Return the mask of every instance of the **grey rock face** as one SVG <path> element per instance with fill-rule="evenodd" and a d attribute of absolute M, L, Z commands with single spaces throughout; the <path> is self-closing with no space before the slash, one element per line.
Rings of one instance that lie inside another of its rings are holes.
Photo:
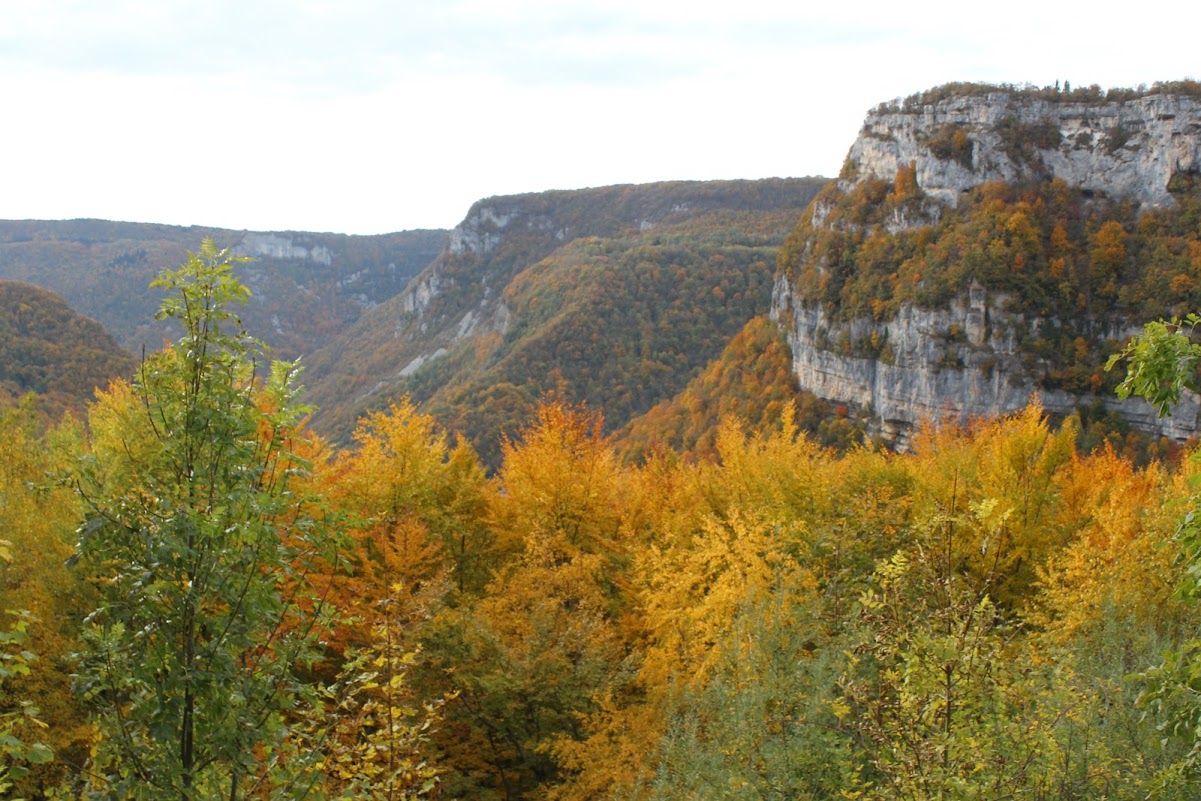
<path fill-rule="evenodd" d="M 1138 201 L 1144 208 L 1174 204 L 1168 185 L 1174 176 L 1201 172 L 1201 102 L 1193 97 L 1151 96 L 1122 103 L 1061 103 L 1000 92 L 991 94 L 954 98 L 910 112 L 884 109 L 871 112 L 849 154 L 849 169 L 839 185 L 843 192 L 870 178 L 892 181 L 900 168 L 914 167 L 917 183 L 927 196 L 917 216 L 890 220 L 884 226 L 892 231 L 932 223 L 966 191 L 984 182 L 1058 178 L 1087 191 Z M 1017 348 L 1022 336 L 1051 321 L 1024 318 L 1006 311 L 1006 297 L 992 297 L 976 284 L 945 308 L 931 309 L 903 306 L 893 320 L 831 321 L 818 305 L 801 301 L 789 281 L 781 275 L 774 289 L 772 316 L 785 329 L 793 354 L 793 368 L 801 386 L 828 400 L 852 405 L 873 418 L 880 433 L 903 448 L 911 431 L 921 422 L 987 416 L 1021 409 L 1038 391 L 1034 378 L 1044 366 Z M 1102 398 L 1138 428 L 1182 440 L 1197 432 L 1201 399 L 1189 395 L 1171 417 L 1159 420 L 1146 402 Z M 1058 391 L 1038 393 L 1046 410 L 1065 414 L 1091 400 Z M 1120 339 L 1140 329 L 1122 322 L 1098 324 L 1094 336 Z M 812 225 L 826 228 L 829 208 L 814 205 Z M 1016 132 L 1026 144 L 1022 150 L 1014 146 Z M 1029 146 L 1032 139 L 1048 146 Z"/>
<path fill-rule="evenodd" d="M 988 181 L 1013 181 L 1054 176 L 1083 189 L 1136 200 L 1147 207 L 1173 203 L 1167 186 L 1174 175 L 1201 172 L 1201 98 L 1155 95 L 1120 103 L 1062 103 L 1000 92 L 985 95 L 956 98 L 924 107 L 918 112 L 872 111 L 849 154 L 861 180 L 870 177 L 893 180 L 899 167 L 916 166 L 918 185 L 929 195 L 954 207 L 961 192 Z M 969 157 L 941 157 L 935 154 L 957 130 L 971 141 Z M 1021 153 L 1011 142 L 1016 134 L 1032 135 L 1047 147 L 1032 144 Z"/>
<path fill-rule="evenodd" d="M 284 260 L 310 260 L 328 266 L 332 264 L 332 254 L 328 248 L 321 246 L 309 248 L 295 244 L 291 238 L 271 233 L 247 233 L 234 251 L 236 256 L 267 257 Z"/>
<path fill-rule="evenodd" d="M 500 241 L 505 231 L 514 220 L 514 213 L 504 211 L 489 205 L 477 205 L 465 221 L 451 231 L 449 249 L 453 254 L 474 253 L 484 255 L 493 250 Z"/>
<path fill-rule="evenodd" d="M 879 433 L 903 449 L 914 427 L 928 421 L 959 421 L 1017 411 L 1037 397 L 1047 412 L 1069 414 L 1084 401 L 1066 391 L 1041 391 L 1029 376 L 1045 365 L 1028 365 L 1017 344 L 1023 334 L 1036 331 L 1045 321 L 1004 313 L 1004 297 L 990 298 L 977 286 L 945 308 L 927 310 L 905 305 L 894 319 L 881 324 L 864 318 L 843 323 L 830 321 L 818 305 L 796 302 L 791 285 L 781 277 L 774 287 L 772 318 L 785 327 L 793 355 L 793 370 L 801 387 L 825 399 L 851 405 L 875 418 Z M 1189 394 L 1171 416 L 1158 420 L 1153 408 L 1139 398 L 1120 402 L 1116 396 L 1102 398 L 1107 407 L 1119 410 L 1136 428 L 1182 441 L 1198 431 L 1201 398 Z M 831 349 L 831 344 L 871 341 L 872 335 L 887 348 L 888 358 L 858 357 Z M 1135 333 L 1137 328 L 1109 331 L 1114 338 Z"/>

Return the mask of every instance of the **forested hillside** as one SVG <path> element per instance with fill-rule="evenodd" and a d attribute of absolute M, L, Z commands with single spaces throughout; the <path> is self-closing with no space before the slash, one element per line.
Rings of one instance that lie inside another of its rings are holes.
<path fill-rule="evenodd" d="M 753 318 L 683 391 L 628 423 L 614 434 L 614 444 L 625 459 L 641 462 L 659 450 L 676 452 L 688 458 L 713 458 L 722 420 L 734 418 L 756 430 L 764 430 L 790 409 L 797 427 L 821 445 L 846 449 L 862 442 L 863 426 L 847 419 L 848 411 L 800 389 L 791 371 L 791 354 L 780 328 L 765 316 Z"/>
<path fill-rule="evenodd" d="M 315 421 L 319 429 L 345 441 L 357 415 L 407 395 L 444 424 L 466 435 L 493 468 L 499 463 L 498 435 L 512 432 L 531 415 L 543 393 L 556 392 L 567 400 L 605 408 L 608 426 L 615 428 L 681 390 L 750 319 L 768 310 L 777 249 L 824 179 L 650 184 L 497 198 L 480 201 L 450 238 L 451 247 L 399 296 L 364 315 L 362 320 L 308 360 L 307 382 L 321 411 Z"/>
<path fill-rule="evenodd" d="M 663 227 L 654 234 L 620 239 L 580 239 L 517 275 L 502 297 L 511 313 L 507 330 L 475 345 L 468 353 L 475 360 L 456 371 L 450 358 L 417 373 L 410 387 L 411 395 L 448 427 L 461 432 L 490 457 L 499 454 L 487 443 L 503 431 L 514 432 L 528 417 L 539 398 L 549 392 L 605 409 L 608 425 L 618 427 L 659 400 L 676 394 L 688 379 L 720 353 L 726 342 L 769 303 L 775 248 L 770 234 L 759 236 L 744 234 L 750 224 L 766 221 L 733 214 L 721 216 L 701 216 L 685 224 Z M 775 231 L 781 231 L 792 212 L 774 215 Z"/>
<path fill-rule="evenodd" d="M 478 202 L 433 260 L 399 292 L 346 318 L 314 311 L 358 280 L 387 292 L 391 273 L 372 267 L 333 282 L 336 243 L 319 235 L 245 235 L 227 248 L 209 238 L 152 284 L 173 343 L 133 364 L 113 356 L 98 328 L 38 289 L 0 282 L 1 382 L 51 397 L 103 378 L 50 366 L 87 364 L 125 373 L 98 392 L 83 421 L 49 422 L 35 402 L 0 406 L 0 684 L 0 796 L 33 799 L 620 801 L 1190 799 L 1201 795 L 1201 554 L 1196 417 L 1149 418 L 1198 403 L 1201 316 L 1139 326 L 1147 317 L 1192 312 L 1201 298 L 1201 137 L 1188 121 L 1193 93 L 1084 94 L 954 86 L 875 110 L 838 181 L 685 182 L 494 198 Z M 322 346 L 299 366 L 275 358 L 297 330 L 262 314 L 279 280 Z M 79 239 L 88 222 L 56 241 L 30 222 L 6 254 L 46 239 L 65 254 L 108 249 Z M 1133 408 L 1147 426 L 1141 439 L 1120 416 Z M 886 426 L 904 434 L 902 451 L 882 446 Z M 258 333 L 285 343 L 269 354 Z"/>
<path fill-rule="evenodd" d="M 53 293 L 25 283 L 0 280 L 0 406 L 11 405 L 27 394 L 36 394 L 42 411 L 49 419 L 57 419 L 66 409 L 83 416 L 97 386 L 102 387 L 112 379 L 128 377 L 136 363 L 98 323 L 77 313 Z"/>
<path fill-rule="evenodd" d="M 355 236 L 299 232 L 265 233 L 95 220 L 62 221 L 0 221 L 0 279 L 20 280 L 59 292 L 74 308 L 102 323 L 129 351 L 156 350 L 179 335 L 153 319 L 164 294 L 149 284 L 162 269 L 179 264 L 205 237 L 255 259 L 254 263 L 239 268 L 239 276 L 252 289 L 254 301 L 242 311 L 248 325 L 282 357 L 293 358 L 312 351 L 356 319 L 365 310 L 401 291 L 407 282 L 435 257 L 445 243 L 446 231 L 412 231 L 376 236 Z"/>
<path fill-rule="evenodd" d="M 1197 608 L 1195 532 L 1178 521 L 1194 504 L 1195 460 L 1138 467 L 1107 448 L 1079 454 L 1077 425 L 1051 426 L 1037 405 L 1007 417 L 921 430 L 907 455 L 860 447 L 838 454 L 803 435 L 787 401 L 759 411 L 755 428 L 726 416 L 693 462 L 662 446 L 643 462 L 623 464 L 594 407 L 552 399 L 499 445 L 500 468 L 489 478 L 476 454 L 406 400 L 360 419 L 351 448 L 331 448 L 305 431 L 292 366 L 266 363 L 235 317 L 248 292 L 233 276 L 232 255 L 207 243 L 183 268 L 160 279 L 183 338 L 98 397 L 85 436 L 72 422 L 45 431 L 17 410 L 0 413 L 0 607 L 24 610 L 0 640 L 0 784 L 28 798 L 644 799 L 777 798 L 1185 799 L 1195 797 L 1201 776 L 1194 696 Z M 1177 327 L 1156 328 L 1155 352 L 1136 348 L 1133 389 L 1169 398 L 1200 351 Z M 730 350 L 766 352 L 746 386 L 780 384 L 771 330 L 759 319 Z"/>

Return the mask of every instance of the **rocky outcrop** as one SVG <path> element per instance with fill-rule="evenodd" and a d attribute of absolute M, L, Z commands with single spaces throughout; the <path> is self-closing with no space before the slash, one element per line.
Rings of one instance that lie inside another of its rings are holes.
<path fill-rule="evenodd" d="M 268 233 L 247 233 L 234 249 L 235 255 L 256 258 L 269 258 L 283 260 L 309 260 L 327 266 L 332 265 L 333 257 L 329 248 L 319 245 L 308 247 L 295 243 L 291 237 Z"/>
<path fill-rule="evenodd" d="M 891 232 L 929 225 L 957 206 L 963 193 L 986 182 L 1020 182 L 1059 179 L 1091 196 L 1133 200 L 1143 209 L 1174 205 L 1174 193 L 1193 186 L 1201 168 L 1201 97 L 1155 94 L 1120 102 L 1054 100 L 1034 94 L 999 90 L 947 98 L 935 103 L 882 106 L 870 114 L 850 151 L 840 181 L 811 206 L 812 237 L 829 227 L 833 204 L 867 180 L 894 181 L 911 169 L 920 199 L 881 215 L 878 224 Z M 793 369 L 801 386 L 827 400 L 847 404 L 874 419 L 880 432 L 903 447 L 910 432 L 922 421 L 987 416 L 1019 409 L 1037 392 L 1048 411 L 1068 413 L 1088 399 L 1067 392 L 1039 390 L 1038 375 L 1048 367 L 1018 345 L 1057 320 L 1027 319 L 1010 311 L 1013 305 L 973 284 L 953 302 L 939 309 L 902 305 L 891 319 L 851 318 L 803 298 L 789 277 L 801 274 L 795 265 L 777 278 L 771 315 L 785 330 L 794 355 Z M 1197 432 L 1200 405 L 1196 396 L 1187 397 L 1172 417 L 1159 421 L 1148 404 L 1103 395 L 1103 403 L 1119 410 L 1136 427 L 1182 440 Z M 1141 329 L 1141 320 L 1090 321 L 1089 337 L 1119 340 Z M 800 247 L 801 259 L 825 269 L 812 259 L 812 238 Z"/>
<path fill-rule="evenodd" d="M 960 193 L 987 181 L 1013 182 L 1033 178 L 1057 177 L 1071 185 L 1152 206 L 1172 203 L 1172 180 L 1201 173 L 1201 98 L 1169 95 L 1152 95 L 1124 102 L 1103 103 L 1055 102 L 1034 96 L 1000 91 L 950 99 L 909 111 L 887 106 L 870 113 L 848 156 L 858 180 L 871 177 L 892 181 L 900 167 L 916 164 L 918 184 L 927 195 L 954 206 Z"/>
<path fill-rule="evenodd" d="M 1082 403 L 1081 397 L 1066 392 L 1041 390 L 1031 378 L 1048 366 L 1029 359 L 1018 344 L 1022 336 L 1034 333 L 1048 321 L 1005 312 L 1005 297 L 991 298 L 977 285 L 943 309 L 924 309 L 906 305 L 893 319 L 880 324 L 865 318 L 844 322 L 832 321 L 817 304 L 797 303 L 788 280 L 778 277 L 773 294 L 773 319 L 784 326 L 793 355 L 793 370 L 800 386 L 827 400 L 843 403 L 874 419 L 876 432 L 903 450 L 914 428 L 926 421 L 961 420 L 998 415 L 1024 408 L 1035 396 L 1048 412 L 1068 415 Z M 1159 420 L 1151 406 L 1140 399 L 1121 400 L 1108 394 L 1101 399 L 1139 429 L 1183 441 L 1197 432 L 1201 403 L 1196 395 L 1187 395 L 1172 415 Z M 1138 330 L 1118 325 L 1097 335 L 1118 339 Z M 871 355 L 855 355 L 865 348 L 876 352 Z"/>

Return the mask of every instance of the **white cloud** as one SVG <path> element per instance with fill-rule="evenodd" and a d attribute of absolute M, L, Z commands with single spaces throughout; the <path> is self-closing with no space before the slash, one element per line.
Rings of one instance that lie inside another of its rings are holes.
<path fill-rule="evenodd" d="M 0 217 L 94 217 L 265 229 L 290 228 L 367 232 L 455 225 L 473 200 L 488 195 L 623 182 L 834 173 L 868 109 L 877 103 L 952 80 L 1125 85 L 1185 77 L 1193 67 L 1188 48 L 1164 46 L 1164 19 L 1190 20 L 1192 5 L 1176 4 L 1119 24 L 1094 10 L 1079 13 L 1022 0 L 977 19 L 963 2 L 821 4 L 743 0 L 563 2 L 559 0 L 404 0 L 141 2 L 134 0 L 8 0 L 0 20 L 0 88 L 11 111 L 0 140 L 10 158 Z"/>

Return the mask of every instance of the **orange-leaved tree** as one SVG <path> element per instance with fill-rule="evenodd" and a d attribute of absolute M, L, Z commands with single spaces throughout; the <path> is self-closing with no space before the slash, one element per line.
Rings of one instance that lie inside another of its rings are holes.
<path fill-rule="evenodd" d="M 515 798 L 556 781 L 559 772 L 547 749 L 560 737 L 581 738 L 584 717 L 620 676 L 624 657 L 620 623 L 628 605 L 624 478 L 608 441 L 602 436 L 599 416 L 560 401 L 543 402 L 536 420 L 522 432 L 520 440 L 503 443 L 504 463 L 499 474 L 500 492 L 494 497 L 490 517 L 502 558 L 482 597 L 477 602 L 446 609 L 434 623 L 427 647 L 430 658 L 441 658 L 458 694 L 441 741 L 458 773 L 459 792 L 482 798 Z"/>
<path fill-rule="evenodd" d="M 360 643 L 368 640 L 378 602 L 387 599 L 395 601 L 398 584 L 405 615 L 439 602 L 445 593 L 476 594 L 482 592 L 492 569 L 492 539 L 483 520 L 491 490 L 479 462 L 467 444 L 452 446 L 446 433 L 439 431 L 433 417 L 419 413 L 406 397 L 385 411 L 371 412 L 361 420 L 355 433 L 357 448 L 342 452 L 321 472 L 321 485 L 335 507 L 347 515 L 352 544 L 353 576 L 338 578 L 337 586 L 345 603 L 355 607 L 358 635 L 351 635 Z M 388 606 L 390 615 L 401 614 L 395 602 Z"/>

